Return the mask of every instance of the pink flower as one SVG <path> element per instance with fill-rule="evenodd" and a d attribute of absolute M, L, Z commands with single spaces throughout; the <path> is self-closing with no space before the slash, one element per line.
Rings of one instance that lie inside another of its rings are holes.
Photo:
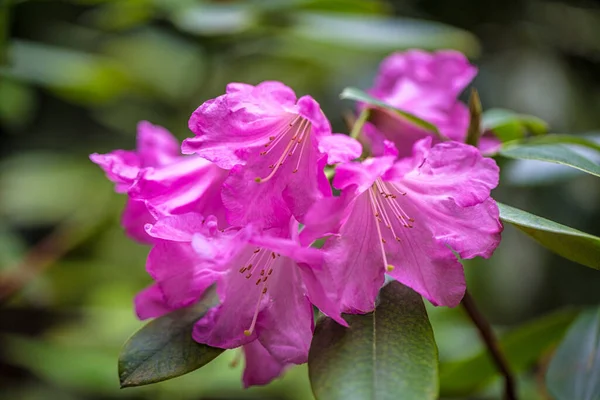
<path fill-rule="evenodd" d="M 304 214 L 319 199 L 331 195 L 331 189 L 323 171 L 324 165 L 351 160 L 359 156 L 362 150 L 359 143 L 345 135 L 332 135 L 330 124 L 315 100 L 309 96 L 304 96 L 297 100 L 294 92 L 282 83 L 267 81 L 254 86 L 240 83 L 229 83 L 225 94 L 202 104 L 192 115 L 189 121 L 189 128 L 197 136 L 184 140 L 182 147 L 184 153 L 195 153 L 226 169 L 232 170 L 223 187 L 223 200 L 228 212 L 228 221 L 235 226 L 243 226 L 249 223 L 265 228 L 286 225 L 291 215 L 302 221 Z"/>
<path fill-rule="evenodd" d="M 228 172 L 199 157 L 184 157 L 179 154 L 179 145 L 176 139 L 165 129 L 142 120 L 138 125 L 137 151 L 117 150 L 107 154 L 93 154 L 89 157 L 104 170 L 108 178 L 115 183 L 115 190 L 120 193 L 127 193 L 129 197 L 122 218 L 122 224 L 129 235 L 139 241 L 148 243 L 151 239 L 144 230 L 144 224 L 156 222 L 157 216 L 186 213 L 192 211 L 199 211 L 219 216 L 222 226 L 225 226 L 224 210 L 220 196 L 220 188 Z"/>
<path fill-rule="evenodd" d="M 394 154 L 365 160 L 361 163 L 348 163 L 337 166 L 333 184 L 342 191 L 340 197 L 327 200 L 310 210 L 302 236 L 303 242 L 309 242 L 320 235 L 333 234 L 326 242 L 323 249 L 333 255 L 328 265 L 338 285 L 338 294 L 343 309 L 352 312 L 367 312 L 371 310 L 386 273 L 424 296 L 435 305 L 456 306 L 463 297 L 465 286 L 463 269 L 453 252 L 462 258 L 489 257 L 499 243 L 502 229 L 497 205 L 490 197 L 490 191 L 498 184 L 499 170 L 492 159 L 482 157 L 476 148 L 456 142 L 446 142 L 431 146 L 431 137 L 419 141 L 414 145 L 412 156 L 396 161 Z"/>
<path fill-rule="evenodd" d="M 334 298 L 325 289 L 330 282 L 330 276 L 322 267 L 325 252 L 300 246 L 292 233 L 297 231 L 297 224 L 260 233 L 250 226 L 219 231 L 214 217 L 204 218 L 197 214 L 189 214 L 166 217 L 147 227 L 148 234 L 157 239 L 148 257 L 147 270 L 157 283 L 136 297 L 136 309 L 141 319 L 159 315 L 167 309 L 177 309 L 194 303 L 209 286 L 216 282 L 220 305 L 212 309 L 195 326 L 193 336 L 196 341 L 220 348 L 235 348 L 243 346 L 248 361 L 244 379 L 247 385 L 265 383 L 278 375 L 284 366 L 306 362 L 313 329 L 313 304 L 344 325 Z"/>
<path fill-rule="evenodd" d="M 473 79 L 477 72 L 476 67 L 470 64 L 465 56 L 459 52 L 447 50 L 431 53 L 418 50 L 410 50 L 405 52 L 392 54 L 381 63 L 379 74 L 376 78 L 374 87 L 368 91 L 372 96 L 394 107 L 412 114 L 435 125 L 443 136 L 452 140 L 461 142 L 465 141 L 470 118 L 468 108 L 456 98 Z M 395 143 L 401 156 L 410 155 L 413 144 L 418 140 L 432 135 L 431 133 L 388 110 L 377 108 L 372 111 L 371 120 L 365 127 L 365 133 L 372 146 L 372 150 L 375 155 L 383 154 L 383 140 L 387 139 Z M 492 148 L 490 144 L 486 142 L 486 148 Z"/>
<path fill-rule="evenodd" d="M 245 367 L 242 380 L 245 388 L 256 385 L 266 385 L 274 379 L 281 375 L 290 364 L 282 364 L 270 355 L 264 346 L 257 339 L 251 342 L 242 346 L 242 350 L 245 357 Z M 177 309 L 170 306 L 165 302 L 164 296 L 158 285 L 153 284 L 139 293 L 135 299 L 135 305 L 137 314 L 140 319 L 156 318 L 173 311 Z"/>

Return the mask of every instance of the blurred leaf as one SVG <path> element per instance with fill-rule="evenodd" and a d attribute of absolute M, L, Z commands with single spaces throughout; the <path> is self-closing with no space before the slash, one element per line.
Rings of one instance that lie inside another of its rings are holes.
<path fill-rule="evenodd" d="M 192 338 L 192 332 L 193 326 L 210 308 L 218 303 L 218 299 L 214 290 L 209 289 L 198 303 L 188 308 L 180 309 L 153 320 L 133 335 L 124 346 L 119 358 L 119 377 L 122 388 L 150 384 L 174 378 L 191 372 L 205 365 L 221 354 L 224 350 L 197 343 Z"/>
<path fill-rule="evenodd" d="M 0 122 L 7 125 L 15 127 L 22 127 L 28 121 L 33 119 L 36 103 L 36 97 L 31 88 L 25 85 L 10 79 L 0 79 Z"/>
<path fill-rule="evenodd" d="M 198 4 L 188 7 L 183 7 L 173 13 L 172 18 L 173 22 L 179 29 L 193 34 L 206 36 L 235 34 L 243 32 L 247 30 L 258 22 L 258 15 L 253 7 L 249 3 L 219 4 L 209 4 L 211 3 Z"/>
<path fill-rule="evenodd" d="M 50 154 L 34 153 L 22 153 L 15 157 L 4 160 L 0 165 L 0 216 L 15 223 L 24 224 L 41 224 L 54 223 L 72 215 L 74 211 L 85 206 L 90 208 L 90 198 L 103 199 L 115 197 L 108 191 L 102 191 L 110 185 L 94 165 L 86 159 L 73 159 Z M 95 218 L 95 213 L 88 212 L 90 218 Z"/>
<path fill-rule="evenodd" d="M 96 26 L 104 30 L 115 31 L 129 29 L 145 23 L 152 19 L 155 10 L 151 0 L 120 0 L 109 2 L 105 5 L 91 9 L 81 17 L 82 20 L 91 22 L 91 25 Z"/>
<path fill-rule="evenodd" d="M 558 348 L 549 366 L 546 376 L 546 383 L 551 393 L 559 400 L 600 400 L 600 308 L 595 308 L 582 313 L 573 324 L 568 331 L 565 338 Z"/>
<path fill-rule="evenodd" d="M 384 108 L 393 112 L 402 118 L 406 119 L 418 126 L 439 136 L 440 134 L 436 126 L 414 115 L 391 106 L 383 102 L 356 88 L 349 87 L 344 89 L 340 95 L 340 99 L 347 99 L 366 103 L 370 105 Z"/>
<path fill-rule="evenodd" d="M 105 51 L 121 64 L 123 69 L 128 71 L 130 81 L 138 82 L 162 96 L 167 96 L 172 100 L 184 99 L 196 92 L 204 76 L 205 65 L 202 51 L 183 38 L 155 29 L 146 29 L 133 35 L 118 37 L 106 44 Z"/>
<path fill-rule="evenodd" d="M 372 15 L 355 15 L 343 13 L 325 12 L 320 13 L 312 12 L 301 12 L 295 14 L 296 22 L 295 26 L 291 29 L 290 34 L 307 40 L 330 43 L 337 46 L 368 51 L 389 52 L 410 48 L 421 48 L 431 50 L 443 48 L 450 48 L 458 50 L 470 56 L 476 56 L 479 52 L 479 43 L 475 36 L 466 31 L 440 23 L 403 18 L 396 18 L 380 17 Z"/>
<path fill-rule="evenodd" d="M 548 130 L 548 126 L 546 122 L 539 118 L 534 116 L 519 114 L 509 110 L 501 109 L 489 109 L 483 113 L 482 120 L 482 125 L 485 130 L 491 130 L 502 142 L 523 138 L 528 132 L 535 135 L 545 134 Z"/>
<path fill-rule="evenodd" d="M 0 76 L 7 76 L 44 86 L 55 91 L 59 95 L 71 101 L 93 104 L 105 102 L 121 94 L 128 87 L 128 82 L 123 71 L 110 61 L 99 56 L 43 44 L 19 40 L 13 40 L 9 52 L 9 66 L 0 68 Z"/>
<path fill-rule="evenodd" d="M 284 0 L 245 0 L 266 11 L 292 11 L 296 9 L 318 11 L 330 11 L 361 14 L 380 14 L 389 9 L 389 4 L 379 0 Z"/>
<path fill-rule="evenodd" d="M 569 166 L 596 176 L 600 176 L 600 166 L 587 158 L 561 144 L 545 144 L 511 144 L 500 149 L 499 154 L 505 157 L 516 159 L 536 160 L 554 163 Z"/>
<path fill-rule="evenodd" d="M 561 256 L 570 260 L 595 269 L 600 269 L 600 238 L 560 224 L 504 204 L 498 203 L 500 210 L 500 217 L 503 222 L 508 222 L 526 234 L 551 251 Z"/>
<path fill-rule="evenodd" d="M 516 373 L 524 370 L 536 362 L 544 352 L 561 339 L 564 333 L 577 314 L 571 310 L 561 310 L 527 323 L 502 336 L 499 341 L 499 345 L 511 367 Z M 483 350 L 477 354 L 464 360 L 442 363 L 440 367 L 440 383 L 442 396 L 456 396 L 469 394 L 489 383 L 498 373 L 486 350 Z"/>
<path fill-rule="evenodd" d="M 437 349 L 433 334 L 421 296 L 397 282 L 391 282 L 380 291 L 380 302 L 375 311 L 364 315 L 344 315 L 351 328 L 343 327 L 327 316 L 318 322 L 312 342 L 309 357 L 309 376 L 315 397 L 322 400 L 349 399 L 398 399 L 401 393 L 401 398 L 425 400 L 438 398 L 438 380 Z"/>
<path fill-rule="evenodd" d="M 547 134 L 547 135 L 532 137 L 525 139 L 512 141 L 505 143 L 506 147 L 517 145 L 560 144 L 583 146 L 600 152 L 600 145 L 592 140 L 582 136 L 567 134 Z"/>

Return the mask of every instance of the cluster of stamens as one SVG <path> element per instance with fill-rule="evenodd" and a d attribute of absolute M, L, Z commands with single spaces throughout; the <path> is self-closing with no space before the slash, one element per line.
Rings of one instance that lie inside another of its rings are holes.
<path fill-rule="evenodd" d="M 378 234 L 385 268 L 388 272 L 393 270 L 394 266 L 389 264 L 385 252 L 385 247 L 386 241 L 383 237 L 382 230 L 380 225 L 384 225 L 391 233 L 394 238 L 397 242 L 401 241 L 399 234 L 394 227 L 399 225 L 403 228 L 413 228 L 414 219 L 409 216 L 403 209 L 398 200 L 399 196 L 406 196 L 406 193 L 399 190 L 394 184 L 383 182 L 379 177 L 368 191 L 370 202 L 375 220 Z"/>
<path fill-rule="evenodd" d="M 283 166 L 287 159 L 291 158 L 299 148 L 299 154 L 297 158 L 295 167 L 291 173 L 297 173 L 299 169 L 301 161 L 311 129 L 311 122 L 297 114 L 280 132 L 275 135 L 269 137 L 269 142 L 263 146 L 268 149 L 260 152 L 260 156 L 265 156 L 271 153 L 276 148 L 278 144 L 286 139 L 290 139 L 276 162 L 270 165 L 271 172 L 264 178 L 259 177 L 255 178 L 255 182 L 262 183 L 268 181 L 275 175 L 279 168 Z"/>
<path fill-rule="evenodd" d="M 273 265 L 279 256 L 281 255 L 276 253 L 267 251 L 258 247 L 253 253 L 247 262 L 247 265 L 240 268 L 238 273 L 245 274 L 245 278 L 249 280 L 253 278 L 253 276 L 258 276 L 255 285 L 258 286 L 263 285 L 257 303 L 251 325 L 244 333 L 246 336 L 250 336 L 254 330 L 263 297 L 267 292 L 267 282 L 269 277 L 273 272 Z"/>

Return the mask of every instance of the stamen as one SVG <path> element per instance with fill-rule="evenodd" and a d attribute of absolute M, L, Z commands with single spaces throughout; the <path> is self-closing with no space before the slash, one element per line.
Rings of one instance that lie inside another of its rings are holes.
<path fill-rule="evenodd" d="M 249 336 L 252 334 L 256 324 L 257 318 L 258 315 L 261 302 L 266 291 L 262 290 L 260 294 L 257 302 L 253 318 L 250 326 L 249 329 L 243 331 L 245 336 Z"/>
<path fill-rule="evenodd" d="M 384 268 L 388 269 L 387 268 L 389 264 L 385 253 L 384 242 L 379 224 L 376 220 L 375 223 L 380 241 L 380 247 L 383 259 L 384 264 Z M 374 195 L 372 191 L 369 191 L 369 195 L 371 200 L 372 210 L 373 208 L 374 214 L 376 212 Z"/>

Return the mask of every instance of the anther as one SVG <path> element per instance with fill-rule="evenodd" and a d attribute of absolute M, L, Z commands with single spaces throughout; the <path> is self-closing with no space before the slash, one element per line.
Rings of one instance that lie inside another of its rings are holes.
<path fill-rule="evenodd" d="M 268 275 L 271 275 L 273 273 L 273 269 L 271 269 L 268 271 Z"/>
<path fill-rule="evenodd" d="M 245 272 L 246 271 L 246 267 L 242 267 L 239 271 L 241 273 Z"/>
<path fill-rule="evenodd" d="M 267 291 L 267 287 L 264 287 L 262 291 L 263 294 L 266 294 Z"/>
<path fill-rule="evenodd" d="M 252 275 L 252 273 L 248 273 L 246 276 L 246 279 L 250 279 Z"/>
<path fill-rule="evenodd" d="M 256 280 L 256 285 L 259 285 L 261 281 L 261 278 L 258 278 L 257 282 Z"/>
<path fill-rule="evenodd" d="M 265 275 L 265 270 L 264 269 L 260 271 L 260 275 L 263 276 Z"/>
<path fill-rule="evenodd" d="M 274 260 L 276 257 L 275 253 L 273 252 L 272 251 L 271 255 Z"/>
<path fill-rule="evenodd" d="M 275 136 L 270 136 L 269 139 L 271 141 L 273 141 L 275 138 Z"/>
<path fill-rule="evenodd" d="M 388 264 L 386 267 L 386 271 L 389 272 L 393 271 L 395 267 L 392 265 Z"/>
<path fill-rule="evenodd" d="M 253 251 L 255 252 L 252 253 L 256 253 L 260 252 L 260 248 Z"/>
<path fill-rule="evenodd" d="M 385 244 L 386 243 L 385 239 L 382 238 L 381 240 L 383 244 L 384 243 Z"/>

